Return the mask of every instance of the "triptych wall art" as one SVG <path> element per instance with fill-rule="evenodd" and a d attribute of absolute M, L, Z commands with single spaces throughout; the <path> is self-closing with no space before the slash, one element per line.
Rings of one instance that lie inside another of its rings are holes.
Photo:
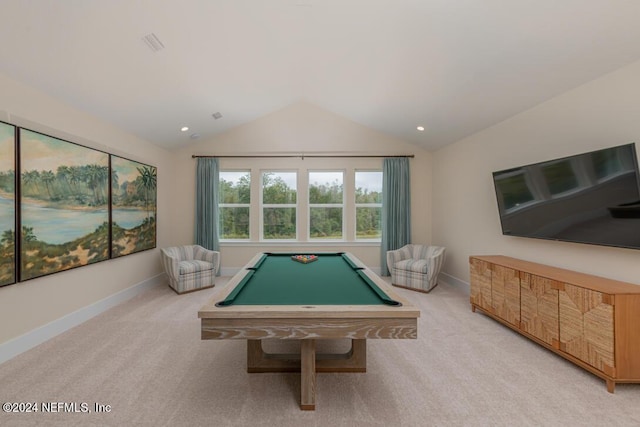
<path fill-rule="evenodd" d="M 0 122 L 0 286 L 6 285 L 138 252 L 156 247 L 156 168 L 84 146 Z"/>
<path fill-rule="evenodd" d="M 16 220 L 15 203 L 15 127 L 0 122 L 0 241 L 0 286 L 16 283 L 16 256 L 15 233 Z"/>

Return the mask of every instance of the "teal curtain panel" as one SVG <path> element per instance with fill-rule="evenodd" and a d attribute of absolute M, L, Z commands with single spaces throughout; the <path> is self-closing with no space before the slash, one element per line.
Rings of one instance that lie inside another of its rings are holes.
<path fill-rule="evenodd" d="M 410 173 L 409 158 L 384 158 L 383 163 L 383 182 L 382 221 L 381 262 L 381 274 L 385 276 L 389 275 L 386 259 L 387 251 L 398 249 L 411 242 L 411 232 L 410 213 L 411 209 L 410 190 Z"/>
<path fill-rule="evenodd" d="M 218 211 L 219 195 L 219 160 L 216 158 L 197 158 L 196 183 L 196 207 L 195 230 L 195 243 L 209 250 L 219 251 L 219 215 Z"/>

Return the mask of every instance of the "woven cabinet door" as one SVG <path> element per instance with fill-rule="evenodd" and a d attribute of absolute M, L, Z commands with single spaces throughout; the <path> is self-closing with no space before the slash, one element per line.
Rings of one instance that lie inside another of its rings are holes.
<path fill-rule="evenodd" d="M 491 282 L 492 296 L 492 307 L 494 314 L 516 327 L 520 327 L 520 272 L 510 268 L 494 264 L 492 267 L 492 278 Z"/>
<path fill-rule="evenodd" d="M 560 347 L 560 349 L 603 372 L 610 375 L 614 374 L 615 361 L 614 346 L 614 314 L 613 297 L 607 294 L 567 284 L 559 292 Z"/>
<path fill-rule="evenodd" d="M 521 330 L 556 348 L 559 348 L 558 294 L 558 290 L 559 282 L 550 279 L 526 273 L 522 273 L 521 278 Z"/>
<path fill-rule="evenodd" d="M 474 258 L 470 258 L 470 301 L 488 312 L 492 312 L 491 302 L 492 300 L 492 272 L 490 263 Z"/>

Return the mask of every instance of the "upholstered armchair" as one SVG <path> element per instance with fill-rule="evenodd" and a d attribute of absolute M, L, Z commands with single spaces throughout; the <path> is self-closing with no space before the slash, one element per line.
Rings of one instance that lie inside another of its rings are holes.
<path fill-rule="evenodd" d="M 216 275 L 219 270 L 220 262 L 220 253 L 216 251 L 212 251 L 198 245 L 187 245 L 183 246 L 171 247 L 161 249 L 162 261 L 165 272 L 169 278 L 169 285 L 177 294 L 213 287 Z"/>
<path fill-rule="evenodd" d="M 387 252 L 387 265 L 391 275 L 391 280 L 393 285 L 423 292 L 428 292 L 434 288 L 437 284 L 437 279 L 445 258 L 445 247 L 409 244 L 397 250 Z"/>

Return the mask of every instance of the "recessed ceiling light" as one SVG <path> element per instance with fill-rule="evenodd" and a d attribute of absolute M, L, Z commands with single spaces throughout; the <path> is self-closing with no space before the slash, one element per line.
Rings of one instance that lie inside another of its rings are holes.
<path fill-rule="evenodd" d="M 197 139 L 201 136 L 197 133 L 194 133 L 190 135 L 190 138 L 193 139 Z"/>
<path fill-rule="evenodd" d="M 417 126 L 417 130 L 419 131 L 423 131 L 426 129 L 422 126 Z"/>
<path fill-rule="evenodd" d="M 180 131 L 185 132 L 189 130 L 189 128 L 185 126 L 180 129 L 182 130 Z"/>

